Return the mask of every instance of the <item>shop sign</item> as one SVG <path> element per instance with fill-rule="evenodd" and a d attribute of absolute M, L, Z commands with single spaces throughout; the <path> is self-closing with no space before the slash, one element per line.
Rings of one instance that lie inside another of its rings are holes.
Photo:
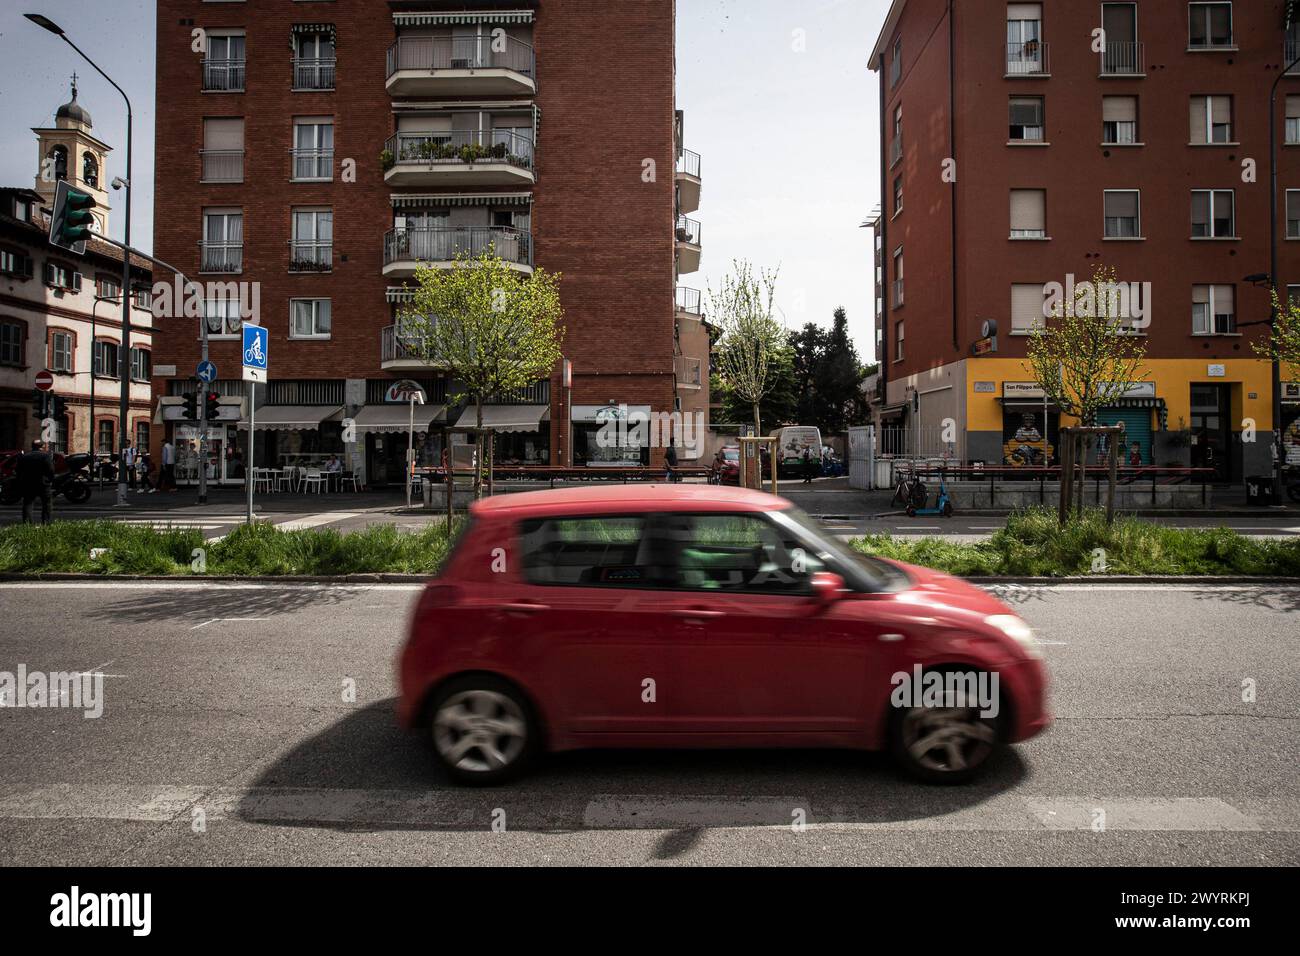
<path fill-rule="evenodd" d="M 976 381 L 974 384 L 974 393 L 996 393 L 996 386 L 994 382 L 990 381 Z"/>
<path fill-rule="evenodd" d="M 394 381 L 384 392 L 384 403 L 406 403 L 414 398 L 419 404 L 425 404 L 427 397 L 424 388 L 416 382 L 408 379 Z"/>
<path fill-rule="evenodd" d="M 1207 375 L 1210 377 L 1224 377 L 1226 374 L 1226 367 L 1222 364 L 1208 364 Z"/>
<path fill-rule="evenodd" d="M 1043 389 L 1035 382 L 1002 382 L 1002 394 L 1004 399 L 1040 399 L 1044 397 Z"/>

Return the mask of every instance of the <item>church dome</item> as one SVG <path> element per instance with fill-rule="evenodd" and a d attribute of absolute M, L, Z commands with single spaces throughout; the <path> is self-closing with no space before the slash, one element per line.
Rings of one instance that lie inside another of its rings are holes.
<path fill-rule="evenodd" d="M 68 119 L 83 124 L 87 127 L 93 127 L 91 116 L 88 111 L 77 102 L 77 92 L 74 84 L 72 88 L 72 97 L 71 101 L 59 107 L 55 115 L 57 119 Z"/>

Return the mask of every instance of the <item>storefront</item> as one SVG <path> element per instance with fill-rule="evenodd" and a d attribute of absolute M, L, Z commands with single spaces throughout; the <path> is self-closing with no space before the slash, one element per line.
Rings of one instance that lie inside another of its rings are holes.
<path fill-rule="evenodd" d="M 493 462 L 498 465 L 545 465 L 550 463 L 550 407 L 542 404 L 512 405 L 491 404 L 482 406 L 482 427 L 493 432 Z M 472 428 L 478 425 L 478 411 L 475 405 L 471 404 L 463 410 L 456 423 L 457 428 Z"/>
<path fill-rule="evenodd" d="M 1300 469 L 1300 382 L 1283 382 L 1282 387 L 1282 426 L 1283 460 L 1284 466 L 1288 468 Z"/>
<path fill-rule="evenodd" d="M 649 466 L 650 461 L 649 436 L 650 405 L 607 404 L 600 406 L 576 405 L 572 407 L 573 460 L 574 466 L 609 467 Z"/>
<path fill-rule="evenodd" d="M 403 484 L 408 445 L 414 446 L 417 467 L 441 465 L 443 447 L 446 405 L 413 404 L 408 399 L 363 406 L 353 419 L 358 443 L 364 449 L 367 483 L 371 485 Z"/>
<path fill-rule="evenodd" d="M 254 419 L 256 434 L 254 441 L 255 457 L 254 465 L 259 468 L 320 467 L 333 457 L 343 457 L 342 424 L 343 406 L 331 405 L 266 405 L 256 409 Z M 248 420 L 237 422 L 241 447 L 233 453 L 242 459 L 246 449 Z"/>
<path fill-rule="evenodd" d="M 1042 389 L 1035 382 L 1003 382 L 1000 400 L 1002 433 L 1000 464 L 1018 467 L 1043 467 L 1058 464 L 1060 413 L 1055 404 L 1046 400 Z"/>

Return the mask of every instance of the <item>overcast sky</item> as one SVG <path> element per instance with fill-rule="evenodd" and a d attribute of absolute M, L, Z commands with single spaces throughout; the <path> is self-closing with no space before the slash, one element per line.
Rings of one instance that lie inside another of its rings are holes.
<path fill-rule="evenodd" d="M 698 218 L 703 228 L 703 268 L 680 283 L 703 290 L 718 285 L 734 258 L 779 270 L 778 305 L 791 329 L 811 320 L 828 325 L 835 306 L 844 305 L 860 356 L 871 357 L 872 262 L 869 230 L 858 227 L 878 200 L 878 88 L 866 61 L 888 7 L 888 0 L 678 0 L 677 98 L 685 114 L 686 146 L 702 155 L 703 193 Z M 120 95 L 58 38 L 24 20 L 21 13 L 39 11 L 58 23 L 130 95 L 135 118 L 133 244 L 151 252 L 153 191 L 154 3 L 149 0 L 3 0 L 0 13 L 0 185 L 32 185 L 38 161 L 32 127 L 52 125 L 54 110 L 67 100 L 70 73 L 79 73 L 80 101 L 93 115 L 95 135 L 113 146 L 105 178 L 125 174 L 125 108 Z M 113 193 L 112 236 L 122 237 L 121 193 Z"/>

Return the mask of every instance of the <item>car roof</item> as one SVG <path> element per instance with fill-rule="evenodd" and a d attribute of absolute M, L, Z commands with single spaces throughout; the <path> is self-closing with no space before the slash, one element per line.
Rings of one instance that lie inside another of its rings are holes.
<path fill-rule="evenodd" d="M 476 516 L 534 517 L 552 514 L 603 513 L 635 513 L 666 510 L 691 511 L 711 511 L 716 510 L 758 512 L 788 509 L 792 504 L 784 498 L 749 489 L 712 485 L 640 483 L 629 485 L 619 484 L 500 494 L 472 504 L 469 510 Z"/>

